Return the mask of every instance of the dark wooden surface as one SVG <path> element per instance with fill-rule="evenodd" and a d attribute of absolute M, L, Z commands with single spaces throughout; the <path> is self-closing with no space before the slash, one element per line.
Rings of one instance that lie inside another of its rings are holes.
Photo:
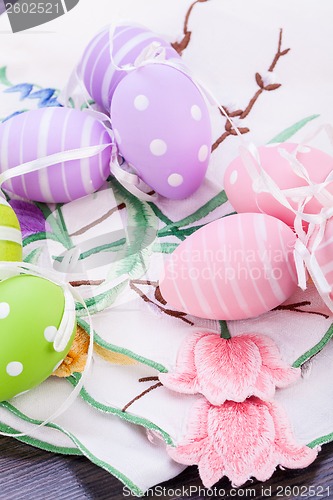
<path fill-rule="evenodd" d="M 82 457 L 66 457 L 42 451 L 8 438 L 0 438 L 0 499 L 13 500 L 29 499 L 40 500 L 77 499 L 95 499 L 102 500 L 123 499 L 123 485 L 108 473 L 92 464 L 86 459 Z M 286 471 L 278 470 L 270 480 L 264 484 L 255 481 L 239 492 L 238 496 L 230 496 L 230 485 L 227 480 L 223 480 L 217 485 L 217 489 L 225 489 L 230 498 L 280 499 L 285 498 L 295 499 L 308 498 L 333 498 L 333 444 L 324 446 L 318 460 L 308 468 L 302 471 Z M 192 466 L 175 479 L 164 484 L 165 488 L 171 490 L 178 488 L 200 485 L 196 468 Z M 279 486 L 284 487 L 303 486 L 307 487 L 311 486 L 330 488 L 330 495 L 325 491 L 322 496 L 306 494 L 289 494 L 289 489 L 280 496 L 275 495 Z M 175 498 L 172 491 L 168 495 L 161 497 L 150 494 L 148 498 Z M 203 494 L 195 493 L 190 497 L 194 499 L 205 498 Z M 188 498 L 190 493 L 185 491 L 183 495 L 176 498 Z M 266 489 L 266 494 L 262 494 L 262 487 Z M 251 494 L 250 489 L 255 489 Z"/>

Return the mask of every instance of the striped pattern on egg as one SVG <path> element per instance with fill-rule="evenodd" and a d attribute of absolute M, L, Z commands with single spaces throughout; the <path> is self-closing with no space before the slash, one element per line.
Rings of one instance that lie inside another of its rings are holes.
<path fill-rule="evenodd" d="M 111 119 L 120 153 L 133 168 L 141 179 L 161 195 L 171 199 L 183 199 L 193 194 L 203 182 L 209 162 L 212 138 L 209 111 L 203 95 L 191 78 L 180 70 L 165 64 L 156 63 L 141 67 L 128 74 L 118 85 L 111 104 Z"/>
<path fill-rule="evenodd" d="M 198 317 L 221 320 L 234 320 L 255 317 L 272 309 L 281 304 L 293 294 L 297 287 L 297 278 L 293 253 L 296 237 L 292 230 L 287 225 L 275 218 L 264 214 L 249 214 L 232 215 L 208 224 L 189 237 L 175 250 L 166 263 L 160 285 L 161 294 L 167 302 L 176 309 Z"/>
<path fill-rule="evenodd" d="M 292 227 L 294 224 L 295 214 L 283 206 L 270 193 L 255 193 L 252 186 L 253 182 L 244 163 L 243 158 L 240 156 L 231 162 L 225 173 L 224 182 L 225 190 L 229 200 L 238 213 L 251 212 L 262 212 L 276 217 Z M 294 173 L 290 162 L 280 154 L 280 150 L 284 150 L 291 155 L 299 145 L 292 143 L 282 143 L 274 145 L 258 147 L 258 153 L 262 167 L 274 181 L 280 189 L 295 188 L 308 185 L 307 181 Z M 295 157 L 304 167 L 313 183 L 322 183 L 333 169 L 333 157 L 323 151 L 307 146 L 302 146 Z M 320 213 L 322 205 L 314 196 L 305 206 L 304 212 L 313 214 Z M 297 208 L 297 200 L 287 199 L 295 210 Z M 328 191 L 333 193 L 333 181 L 328 187 Z"/>
<path fill-rule="evenodd" d="M 14 178 L 6 182 L 3 187 L 7 190 L 26 199 L 42 202 L 55 202 L 59 203 L 68 202 L 94 192 L 100 188 L 110 173 L 111 137 L 102 123 L 83 112 L 74 109 L 51 107 L 31 111 L 15 116 L 0 125 L 0 171 L 2 172 L 25 163 L 57 153 L 98 145 L 108 145 L 103 151 L 90 158 L 68 161 L 56 164 L 38 171 Z"/>
<path fill-rule="evenodd" d="M 314 255 L 327 281 L 331 288 L 330 298 L 333 299 L 333 217 L 327 221 L 324 235 L 322 240 L 317 249 L 315 250 Z M 310 252 L 311 252 L 316 236 L 316 231 L 310 240 L 309 247 Z"/>
<path fill-rule="evenodd" d="M 93 38 L 85 50 L 81 60 L 78 66 L 78 74 L 82 79 L 89 94 L 94 100 L 98 104 L 104 108 L 107 113 L 109 113 L 112 96 L 118 84 L 128 72 L 117 70 L 111 61 L 110 52 L 110 28 L 107 27 Z M 141 53 L 145 49 L 154 42 L 159 42 L 166 52 L 166 59 L 176 59 L 180 60 L 178 53 L 173 49 L 169 43 L 146 28 L 133 25 L 123 25 L 116 28 L 113 35 L 113 60 L 116 65 L 120 66 L 128 64 L 133 64 Z"/>
<path fill-rule="evenodd" d="M 14 211 L 4 198 L 0 197 L 0 261 L 13 261 L 15 262 L 22 261 L 22 235 L 19 222 Z"/>

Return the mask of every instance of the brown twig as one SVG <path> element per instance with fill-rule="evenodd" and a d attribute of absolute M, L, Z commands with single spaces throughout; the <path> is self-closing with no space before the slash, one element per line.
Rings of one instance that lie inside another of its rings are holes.
<path fill-rule="evenodd" d="M 159 290 L 158 283 L 156 282 L 137 280 L 131 280 L 130 285 L 131 289 L 136 293 L 148 304 L 150 304 L 156 307 L 163 313 L 172 317 L 177 318 L 192 326 L 195 324 L 193 322 L 186 318 L 186 313 L 169 309 L 166 308 L 150 299 L 141 289 L 136 286 L 137 284 L 153 286 L 155 287 L 155 297 L 161 304 L 166 305 L 166 302 L 161 295 L 161 300 L 159 300 L 159 296 L 160 292 Z"/>
<path fill-rule="evenodd" d="M 158 287 L 158 283 L 157 281 L 143 280 L 138 280 L 134 279 L 130 282 L 137 285 L 147 285 L 151 286 Z"/>
<path fill-rule="evenodd" d="M 83 227 L 70 235 L 71 237 L 76 236 L 82 235 L 90 229 L 101 223 L 106 220 L 117 211 L 121 210 L 127 207 L 125 203 L 122 203 L 118 205 L 118 206 L 111 209 L 105 214 L 101 217 L 93 222 Z"/>
<path fill-rule="evenodd" d="M 74 287 L 87 286 L 98 286 L 104 283 L 105 280 L 95 280 L 97 281 L 89 280 L 84 280 L 80 281 L 74 281 L 70 282 L 70 285 Z"/>
<path fill-rule="evenodd" d="M 231 117 L 237 117 L 241 120 L 246 118 L 252 110 L 262 93 L 266 91 L 273 91 L 281 87 L 281 84 L 277 83 L 269 84 L 265 85 L 262 76 L 257 72 L 254 77 L 259 88 L 255 93 L 244 110 L 237 110 L 233 112 L 229 112 L 226 107 L 223 107 L 224 111 Z M 278 48 L 271 64 L 268 69 L 268 72 L 273 72 L 280 58 L 287 54 L 290 50 L 290 48 L 282 50 L 282 41 L 283 31 L 281 27 L 279 34 Z M 226 119 L 225 128 L 225 132 L 216 140 L 212 146 L 212 151 L 216 150 L 222 142 L 232 135 L 236 135 L 236 132 L 233 128 L 230 122 Z M 244 135 L 250 131 L 248 127 L 239 127 L 239 132 Z M 224 115 L 221 109 L 221 115 Z"/>
<path fill-rule="evenodd" d="M 149 377 L 143 377 L 139 379 L 140 384 L 142 382 L 157 381 L 160 379 L 156 376 L 151 376 Z"/>
<path fill-rule="evenodd" d="M 163 385 L 161 382 L 158 382 L 158 383 L 150 387 L 134 398 L 128 403 L 123 407 L 122 412 L 126 412 L 129 407 L 134 403 L 152 391 Z"/>
<path fill-rule="evenodd" d="M 174 49 L 176 50 L 179 55 L 182 55 L 183 51 L 187 48 L 190 42 L 192 33 L 188 28 L 190 17 L 192 13 L 193 9 L 197 3 L 203 3 L 209 1 L 207 0 L 196 0 L 196 1 L 192 3 L 187 12 L 185 18 L 184 26 L 183 31 L 184 36 L 180 42 L 175 42 L 171 44 Z"/>
<path fill-rule="evenodd" d="M 270 67 L 269 67 L 268 71 L 273 72 L 280 58 L 281 57 L 287 54 L 290 50 L 290 48 L 286 49 L 281 51 L 282 45 L 282 39 L 283 31 L 284 30 L 280 29 L 279 38 L 278 49 L 276 54 Z"/>
<path fill-rule="evenodd" d="M 302 301 L 304 302 L 300 302 L 292 304 L 282 305 L 278 306 L 272 310 L 287 310 L 292 312 L 296 312 L 310 314 L 318 315 L 323 317 L 326 319 L 330 318 L 328 317 L 330 316 L 323 313 L 314 311 L 306 311 L 298 308 L 311 305 L 311 301 Z"/>

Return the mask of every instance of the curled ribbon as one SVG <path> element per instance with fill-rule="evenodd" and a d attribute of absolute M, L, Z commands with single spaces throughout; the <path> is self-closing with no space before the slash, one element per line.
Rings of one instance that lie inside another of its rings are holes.
<path fill-rule="evenodd" d="M 119 153 L 112 130 L 112 125 L 110 117 L 106 114 L 93 109 L 87 99 L 82 77 L 78 73 L 78 68 L 75 68 L 66 86 L 58 99 L 66 106 L 68 104 L 71 95 L 78 86 L 81 95 L 87 107 L 84 111 L 89 113 L 96 118 L 107 123 L 111 130 L 108 128 L 112 142 L 112 152 L 110 166 L 111 173 L 126 189 L 140 199 L 147 201 L 155 201 L 158 195 L 148 193 L 151 189 L 138 175 L 123 168 L 119 161 Z M 219 103 L 217 99 L 210 91 L 204 83 L 200 82 L 182 62 L 175 59 L 166 60 L 166 49 L 162 46 L 160 42 L 153 42 L 143 49 L 133 64 L 118 65 L 114 59 L 114 45 L 113 43 L 115 31 L 117 26 L 129 24 L 123 21 L 123 23 L 111 24 L 109 30 L 109 51 L 111 63 L 115 71 L 124 71 L 129 73 L 147 65 L 156 64 L 163 64 L 178 70 L 190 78 L 204 98 L 204 99 L 217 106 L 218 108 L 229 122 L 242 142 L 243 142 L 243 137 L 234 123 L 225 110 Z"/>
<path fill-rule="evenodd" d="M 258 151 L 255 145 L 251 144 L 247 147 L 241 147 L 240 152 L 244 165 L 252 181 L 252 186 L 255 193 L 266 193 L 272 195 L 276 201 L 289 210 L 295 215 L 294 227 L 297 238 L 294 250 L 294 256 L 299 288 L 306 290 L 307 270 L 310 275 L 318 291 L 328 308 L 333 312 L 333 301 L 331 295 L 332 289 L 316 257 L 316 253 L 324 238 L 327 222 L 333 217 L 333 195 L 326 189 L 333 182 L 333 171 L 331 171 L 323 182 L 315 183 L 311 180 L 305 168 L 297 158 L 297 153 L 302 150 L 303 144 L 298 145 L 292 155 L 283 149 L 279 149 L 279 154 L 289 162 L 294 173 L 306 182 L 305 186 L 282 190 L 262 167 Z M 319 213 L 313 214 L 304 212 L 306 205 L 313 197 L 317 199 L 323 207 Z M 320 127 L 312 137 L 314 137 L 323 130 L 327 131 L 331 142 L 333 142 L 333 130 L 331 126 L 325 125 Z M 297 210 L 291 205 L 289 198 L 298 202 Z M 306 232 L 303 226 L 304 222 L 309 225 Z"/>
<path fill-rule="evenodd" d="M 71 405 L 78 397 L 86 381 L 93 357 L 94 333 L 91 316 L 85 302 L 80 293 L 69 284 L 65 282 L 60 281 L 58 274 L 50 270 L 46 270 L 34 265 L 26 263 L 10 262 L 0 262 L 0 281 L 4 281 L 8 279 L 22 274 L 31 275 L 49 280 L 63 289 L 65 300 L 65 308 L 62 320 L 53 343 L 54 349 L 58 352 L 64 351 L 71 338 L 75 324 L 76 313 L 75 312 L 75 300 L 81 304 L 86 311 L 89 324 L 89 335 L 90 337 L 86 363 L 79 382 L 75 387 L 71 393 L 56 411 L 49 417 L 36 427 L 36 430 L 45 426 L 67 411 Z M 8 433 L 0 432 L 0 436 L 13 437 L 26 437 L 27 433 Z"/>

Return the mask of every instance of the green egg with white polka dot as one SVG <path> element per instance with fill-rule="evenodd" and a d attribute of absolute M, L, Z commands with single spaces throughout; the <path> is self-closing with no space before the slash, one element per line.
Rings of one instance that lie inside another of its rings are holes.
<path fill-rule="evenodd" d="M 61 287 L 46 279 L 28 275 L 19 275 L 0 282 L 0 401 L 5 401 L 40 384 L 49 377 L 66 356 L 72 344 L 76 331 L 75 304 L 74 300 L 69 303 L 65 298 L 64 292 Z M 70 317 L 70 330 L 68 343 L 60 353 L 55 350 L 54 341 L 65 317 Z"/>
<path fill-rule="evenodd" d="M 22 236 L 19 222 L 14 211 L 4 198 L 0 194 L 0 261 L 11 261 L 18 262 L 22 261 Z"/>

